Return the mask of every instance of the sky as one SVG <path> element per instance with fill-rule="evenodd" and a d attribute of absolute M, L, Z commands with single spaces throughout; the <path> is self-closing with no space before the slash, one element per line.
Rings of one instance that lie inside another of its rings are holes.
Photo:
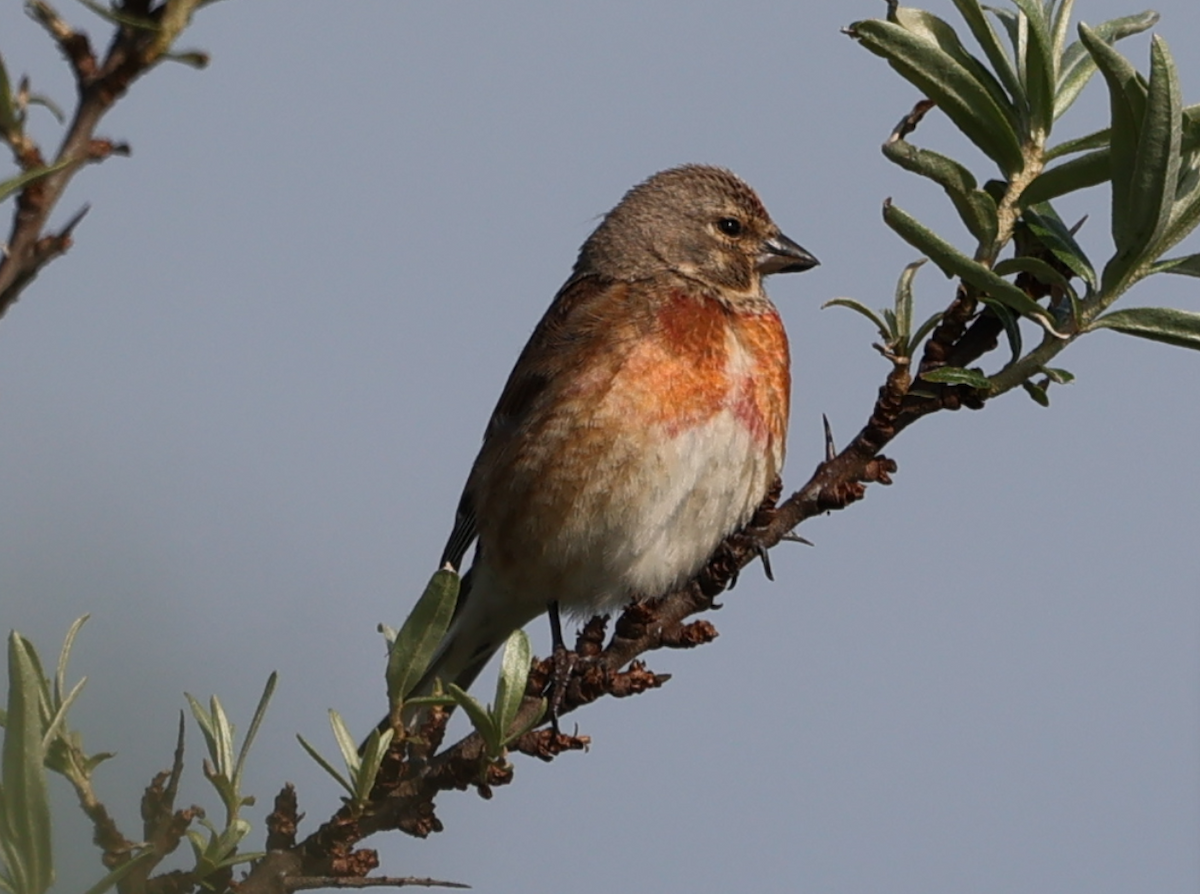
<path fill-rule="evenodd" d="M 181 44 L 212 53 L 208 71 L 165 65 L 137 84 L 100 127 L 134 151 L 79 174 L 54 220 L 91 203 L 70 254 L 47 268 L 0 324 L 0 628 L 21 630 L 51 659 L 72 619 L 89 612 L 72 668 L 90 679 L 72 719 L 90 748 L 118 753 L 99 773 L 99 793 L 133 836 L 141 787 L 169 762 L 183 694 L 218 695 L 242 730 L 272 669 L 281 685 L 246 772 L 257 848 L 272 796 L 288 780 L 298 785 L 305 834 L 337 807 L 338 790 L 295 743 L 296 731 L 334 755 L 327 708 L 365 733 L 384 710 L 382 622 L 398 625 L 436 564 L 484 424 L 514 359 L 600 216 L 649 173 L 686 161 L 727 165 L 755 186 L 783 231 L 822 259 L 817 270 L 768 282 L 792 338 L 795 387 L 785 484 L 799 486 L 821 458 L 821 413 L 844 444 L 865 421 L 886 368 L 864 319 L 821 303 L 842 295 L 882 308 L 914 252 L 881 222 L 887 196 L 966 247 L 966 236 L 939 190 L 884 160 L 878 147 L 919 95 L 838 30 L 854 19 L 884 14 L 883 2 L 444 3 L 229 0 L 202 11 Z M 722 636 L 699 651 L 651 655 L 650 667 L 674 676 L 662 690 L 574 715 L 593 748 L 546 765 L 518 757 L 515 782 L 488 801 L 453 792 L 438 802 L 446 831 L 430 839 L 374 838 L 385 873 L 457 879 L 489 892 L 571 890 L 894 892 L 1188 892 L 1200 889 L 1200 409 L 1200 355 L 1105 332 L 1082 339 L 1058 359 L 1078 377 L 1043 410 L 1018 390 L 985 408 L 925 418 L 889 447 L 900 472 L 858 505 L 800 528 L 814 548 L 785 543 L 772 553 L 775 584 L 751 567 L 713 620 Z M 68 106 L 73 87 L 56 52 L 15 0 L 0 2 L 0 49 L 11 73 Z M 1192 0 L 1161 0 L 1159 29 L 1176 53 L 1186 102 L 1200 102 L 1200 7 Z M 59 790 L 61 891 L 80 890 L 102 874 L 85 825 Z M 1063 205 L 1095 258 L 1106 257 L 1108 194 L 1096 189 Z M 1140 284 L 1124 303 L 1198 308 L 1194 279 L 1159 277 Z M 992 171 L 934 115 L 913 140 Z M 1071 137 L 1102 126 L 1107 98 L 1098 81 L 1060 131 Z M 916 279 L 920 314 L 944 307 L 953 285 L 928 267 Z M 192 726 L 185 801 L 219 808 L 199 774 L 200 738 Z M 1107 0 L 1078 0 L 1075 14 L 1092 24 L 1137 9 Z M 107 27 L 80 5 L 61 0 L 60 11 L 98 37 Z M 1149 54 L 1144 36 L 1122 46 L 1144 71 Z M 34 132 L 49 147 L 58 127 L 38 111 Z M 538 651 L 549 641 L 542 621 L 529 627 Z M 929 8 L 953 20 L 949 1 Z"/>

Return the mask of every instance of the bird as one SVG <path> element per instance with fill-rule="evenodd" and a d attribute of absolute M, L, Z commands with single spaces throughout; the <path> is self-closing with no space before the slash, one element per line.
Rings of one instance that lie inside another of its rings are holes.
<path fill-rule="evenodd" d="M 466 689 L 510 634 L 548 611 L 556 624 L 559 608 L 575 620 L 613 612 L 634 601 L 663 595 L 698 573 L 723 540 L 748 522 L 783 468 L 791 388 L 788 340 L 778 312 L 762 287 L 765 276 L 811 269 L 818 259 L 782 233 L 751 186 L 726 168 L 690 163 L 658 172 L 630 189 L 583 243 L 571 273 L 534 330 L 505 384 L 464 487 L 441 561 L 458 571 L 471 544 L 476 547 L 449 627 L 414 695 L 430 692 L 436 679 Z"/>

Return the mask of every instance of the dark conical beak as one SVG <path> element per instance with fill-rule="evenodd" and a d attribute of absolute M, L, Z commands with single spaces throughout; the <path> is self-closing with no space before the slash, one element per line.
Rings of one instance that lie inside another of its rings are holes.
<path fill-rule="evenodd" d="M 763 242 L 756 267 L 763 276 L 778 273 L 802 272 L 818 265 L 819 261 L 811 254 L 795 242 L 781 233 L 777 233 Z"/>

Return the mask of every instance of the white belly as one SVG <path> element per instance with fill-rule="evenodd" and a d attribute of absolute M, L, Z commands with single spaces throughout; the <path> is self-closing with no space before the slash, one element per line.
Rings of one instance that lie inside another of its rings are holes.
<path fill-rule="evenodd" d="M 621 456 L 625 474 L 611 474 L 599 468 L 582 500 L 592 510 L 575 513 L 552 540 L 545 556 L 546 565 L 561 592 L 560 603 L 575 616 L 613 611 L 633 598 L 660 595 L 696 574 L 722 539 L 750 519 L 776 472 L 776 463 L 731 410 L 723 410 L 704 423 L 670 437 L 654 438 L 656 449 Z"/>

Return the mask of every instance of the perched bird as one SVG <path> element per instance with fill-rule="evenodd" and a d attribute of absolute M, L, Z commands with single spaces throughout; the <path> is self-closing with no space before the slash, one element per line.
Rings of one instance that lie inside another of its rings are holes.
<path fill-rule="evenodd" d="M 790 388 L 788 343 L 778 313 L 762 288 L 766 274 L 807 270 L 819 262 L 780 231 L 751 187 L 726 169 L 689 164 L 661 172 L 629 190 L 584 243 L 570 276 L 535 329 L 505 384 L 464 489 L 442 561 L 458 568 L 471 542 L 479 541 L 450 627 L 418 692 L 430 690 L 434 677 L 467 688 L 507 636 L 555 604 L 576 618 L 614 611 L 633 600 L 661 595 L 697 573 L 724 538 L 748 521 L 783 468 Z"/>

